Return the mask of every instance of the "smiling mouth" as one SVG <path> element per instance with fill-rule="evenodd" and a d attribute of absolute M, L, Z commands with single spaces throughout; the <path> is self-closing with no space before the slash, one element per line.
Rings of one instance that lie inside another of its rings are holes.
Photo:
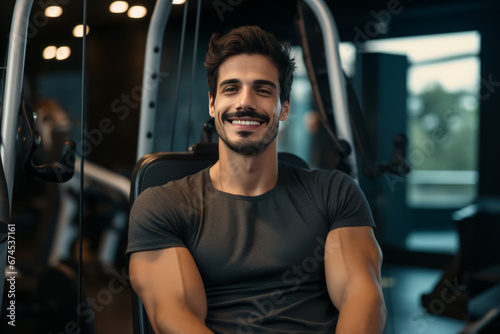
<path fill-rule="evenodd" d="M 267 115 L 258 113 L 253 110 L 246 110 L 248 111 L 243 111 L 229 112 L 223 115 L 222 116 L 222 122 L 226 121 L 237 127 L 250 127 L 254 128 L 258 127 L 263 124 L 269 122 L 269 118 Z"/>
<path fill-rule="evenodd" d="M 257 126 L 263 123 L 264 122 L 252 120 L 228 120 L 232 123 L 230 124 L 241 125 L 250 125 Z"/>

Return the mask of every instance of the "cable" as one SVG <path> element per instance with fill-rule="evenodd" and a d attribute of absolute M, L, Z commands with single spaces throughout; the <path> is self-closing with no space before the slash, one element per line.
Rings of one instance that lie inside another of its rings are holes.
<path fill-rule="evenodd" d="M 81 306 L 82 298 L 82 266 L 83 220 L 84 184 L 84 166 L 85 154 L 84 147 L 86 140 L 86 131 L 87 123 L 86 125 L 87 117 L 87 87 L 86 64 L 86 59 L 87 41 L 86 37 L 87 17 L 87 0 L 83 0 L 83 25 L 82 48 L 82 85 L 81 96 L 82 100 L 81 111 L 81 150 L 80 173 L 80 187 L 79 210 L 79 214 L 78 259 L 78 285 L 77 310 L 80 304 Z M 81 328 L 81 320 L 82 316 L 79 311 L 78 316 L 77 324 L 79 331 Z"/>
<path fill-rule="evenodd" d="M 196 25 L 195 30 L 195 35 L 193 49 L 193 57 L 191 74 L 190 93 L 189 97 L 188 118 L 188 123 L 186 139 L 186 148 L 190 147 L 189 146 L 189 139 L 191 127 L 191 117 L 192 99 L 192 95 L 194 87 L 195 74 L 196 68 L 196 63 L 197 49 L 199 33 L 199 29 L 201 9 L 201 0 L 198 0 L 197 7 Z"/>
<path fill-rule="evenodd" d="M 183 21 L 181 37 L 181 43 L 180 47 L 179 60 L 177 80 L 176 84 L 175 105 L 173 119 L 172 124 L 173 122 L 171 137 L 171 144 L 170 151 L 173 151 L 174 140 L 175 134 L 176 120 L 178 111 L 179 95 L 180 85 L 180 81 L 182 66 L 183 51 L 184 47 L 185 35 L 188 7 L 189 0 L 187 0 L 185 4 L 183 17 Z"/>
<path fill-rule="evenodd" d="M 0 244 L 7 241 L 8 235 L 8 225 L 10 221 L 10 205 L 9 200 L 8 189 L 4 171 L 2 158 L 0 156 Z"/>
<path fill-rule="evenodd" d="M 299 37 L 301 47 L 302 45 L 304 62 L 307 70 L 307 73 L 313 89 L 314 100 L 316 108 L 320 115 L 320 119 L 325 129 L 333 141 L 335 146 L 339 151 L 342 150 L 342 146 L 333 129 L 333 125 L 328 120 L 328 116 L 324 106 L 318 81 L 313 64 L 312 55 L 309 44 L 302 7 L 300 1 L 297 4 L 297 12 L 299 16 L 299 20 L 295 20 L 296 27 Z"/>
<path fill-rule="evenodd" d="M 0 67 L 1 72 L 0 83 L 1 83 L 0 88 L 0 96 L 1 100 L 0 105 L 0 125 L 2 124 L 3 114 L 3 101 L 5 97 L 3 96 L 6 79 L 7 65 L 8 51 L 7 49 L 6 54 L 3 65 L 4 66 Z"/>

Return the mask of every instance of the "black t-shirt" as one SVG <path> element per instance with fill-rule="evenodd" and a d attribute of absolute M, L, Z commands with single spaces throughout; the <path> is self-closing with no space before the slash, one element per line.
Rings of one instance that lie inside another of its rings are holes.
<path fill-rule="evenodd" d="M 146 189 L 136 200 L 131 211 L 127 255 L 134 252 L 174 247 L 186 247 L 192 255 L 199 269 L 206 291 L 208 307 L 206 325 L 217 333 L 333 333 L 336 325 L 338 313 L 331 301 L 326 288 L 324 268 L 324 246 L 328 232 L 336 228 L 352 226 L 375 226 L 367 201 L 355 182 L 347 175 L 338 171 L 310 171 L 280 163 L 278 182 L 274 188 L 260 196 L 243 196 L 224 193 L 214 188 L 207 168 L 196 174 L 163 186 Z"/>

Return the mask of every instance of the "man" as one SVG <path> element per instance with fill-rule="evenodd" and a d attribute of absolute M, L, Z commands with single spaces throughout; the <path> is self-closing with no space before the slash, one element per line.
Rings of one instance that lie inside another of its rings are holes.
<path fill-rule="evenodd" d="M 128 254 L 133 287 L 143 302 L 156 333 L 334 333 L 382 333 L 385 325 L 385 307 L 380 284 L 381 253 L 372 231 L 374 225 L 366 200 L 353 180 L 339 171 L 309 171 L 277 162 L 277 135 L 280 122 L 288 117 L 294 65 L 287 45 L 279 43 L 273 36 L 257 27 L 240 27 L 221 37 L 212 35 L 205 63 L 209 84 L 209 113 L 214 118 L 219 137 L 219 161 L 209 168 L 187 178 L 145 191 L 136 201 L 131 213 Z"/>

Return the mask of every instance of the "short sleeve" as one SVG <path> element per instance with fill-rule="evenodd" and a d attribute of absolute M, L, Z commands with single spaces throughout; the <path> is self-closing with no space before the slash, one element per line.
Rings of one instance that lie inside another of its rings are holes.
<path fill-rule="evenodd" d="M 324 190 L 324 196 L 327 195 L 327 200 L 329 220 L 329 232 L 339 227 L 362 226 L 375 226 L 371 210 L 364 194 L 355 181 L 348 175 L 342 172 L 336 171 L 327 184 L 328 185 Z"/>
<path fill-rule="evenodd" d="M 176 211 L 177 206 L 172 194 L 176 195 L 174 187 L 167 186 L 149 188 L 139 195 L 132 207 L 129 220 L 128 241 L 128 246 L 126 252 L 127 257 L 134 252 L 153 250 L 172 247 L 186 247 L 185 242 L 185 225 L 181 216 Z"/>

